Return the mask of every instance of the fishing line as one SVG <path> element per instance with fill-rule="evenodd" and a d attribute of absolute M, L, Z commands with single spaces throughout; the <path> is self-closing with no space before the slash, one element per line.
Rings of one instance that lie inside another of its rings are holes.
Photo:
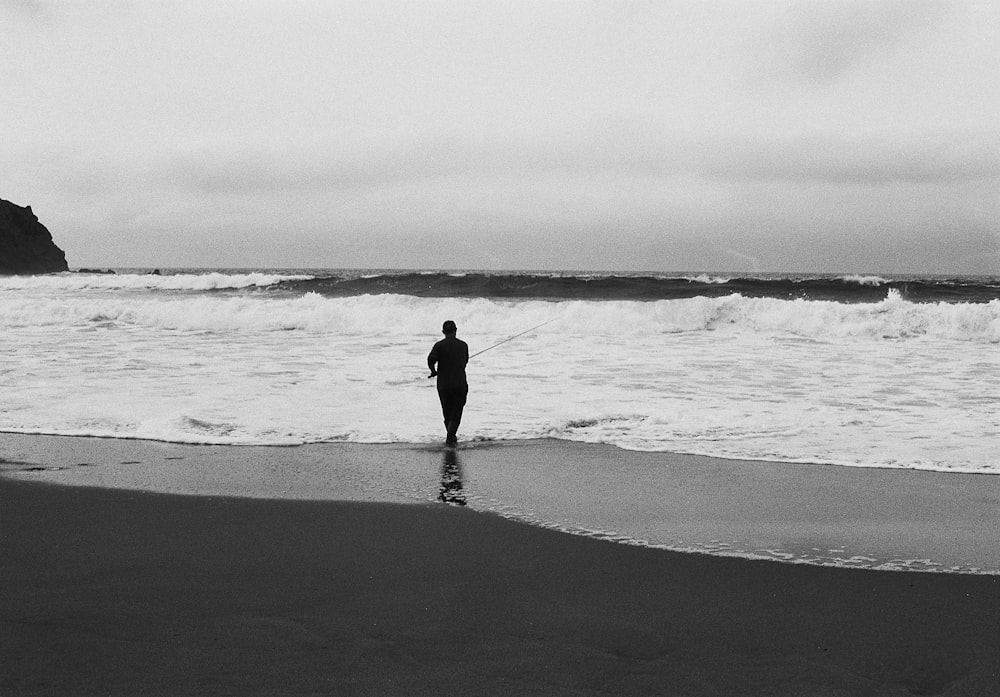
<path fill-rule="evenodd" d="M 497 343 L 469 356 L 470 359 L 508 342 L 523 335 L 531 332 L 554 321 L 559 318 L 553 318 L 549 320 L 529 329 L 509 337 Z"/>

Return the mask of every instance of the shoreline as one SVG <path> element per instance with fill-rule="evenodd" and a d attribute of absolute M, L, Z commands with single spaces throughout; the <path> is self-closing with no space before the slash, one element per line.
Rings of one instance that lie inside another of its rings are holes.
<path fill-rule="evenodd" d="M 528 437 L 503 439 L 481 438 L 459 442 L 458 448 L 467 448 L 514 446 L 525 443 L 552 442 L 613 449 L 624 452 L 669 457 L 699 458 L 710 461 L 750 462 L 779 466 L 837 467 L 850 469 L 925 472 L 937 474 L 978 475 L 987 477 L 1000 476 L 1000 470 L 989 470 L 955 467 L 894 466 L 863 464 L 832 460 L 827 461 L 804 459 L 765 459 L 703 453 L 679 450 L 652 450 L 632 449 L 613 443 L 565 438 L 557 436 Z M 126 436 L 83 434 L 55 434 L 43 432 L 0 431 L 0 440 L 7 436 L 15 438 L 41 438 L 133 442 L 197 448 L 274 449 L 290 449 L 316 447 L 399 447 L 418 450 L 443 447 L 443 442 L 403 441 L 381 442 L 339 440 L 283 443 L 214 443 Z"/>
<path fill-rule="evenodd" d="M 910 470 L 886 470 L 732 460 L 677 454 L 628 451 L 616 447 L 555 440 L 463 443 L 456 451 L 420 444 L 381 445 L 338 443 L 295 446 L 228 446 L 175 444 L 156 441 L 8 434 L 0 433 L 0 474 L 20 480 L 203 496 L 408 503 L 432 502 L 457 497 L 469 507 L 530 524 L 612 542 L 658 549 L 823 566 L 991 575 L 1000 573 L 1000 552 L 995 545 L 996 512 L 1000 507 L 1000 478 Z"/>

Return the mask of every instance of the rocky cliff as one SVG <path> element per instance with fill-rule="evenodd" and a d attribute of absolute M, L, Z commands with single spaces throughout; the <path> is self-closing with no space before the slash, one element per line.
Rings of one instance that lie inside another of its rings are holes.
<path fill-rule="evenodd" d="M 0 274 L 23 274 L 57 272 L 69 270 L 64 252 L 56 246 L 49 231 L 39 221 L 29 206 L 22 207 L 0 198 Z"/>

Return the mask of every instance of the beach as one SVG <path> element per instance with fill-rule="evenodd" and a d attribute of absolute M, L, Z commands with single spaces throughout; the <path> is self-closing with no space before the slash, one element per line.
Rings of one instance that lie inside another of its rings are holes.
<path fill-rule="evenodd" d="M 656 549 L 555 530 L 474 508 L 480 459 L 527 487 L 515 464 L 581 458 L 570 444 L 551 442 L 458 450 L 468 506 L 444 505 L 442 453 L 426 447 L 353 446 L 324 450 L 324 458 L 386 463 L 394 473 L 403 459 L 426 471 L 427 492 L 383 491 L 378 481 L 337 482 L 338 493 L 327 492 L 307 466 L 288 468 L 314 456 L 300 448 L 201 447 L 104 439 L 51 438 L 4 434 L 0 486 L 0 646 L 0 695 L 441 695 L 549 695 L 626 694 L 707 695 L 994 695 L 1000 688 L 1000 576 L 984 574 L 903 572 L 817 566 Z M 970 483 L 979 496 L 940 497 L 939 508 L 962 521 L 976 508 L 996 512 L 994 477 L 943 475 Z M 872 475 L 872 470 L 824 467 L 804 470 L 795 487 L 808 497 L 810 471 L 830 482 Z M 850 495 L 844 494 L 848 511 L 840 520 L 820 512 L 822 535 L 832 544 L 837 527 L 850 528 Z M 891 506 L 884 509 L 905 528 L 920 512 Z M 153 471 L 174 470 L 173 484 L 138 482 Z M 313 496 L 275 492 L 269 483 L 295 482 Z M 966 529 L 957 535 L 987 543 L 996 531 Z M 735 483 L 733 490 L 751 492 L 762 471 Z M 268 456 L 282 461 L 285 474 L 268 479 Z M 684 469 L 669 453 L 655 453 L 661 463 Z M 897 482 L 934 473 L 898 472 Z M 936 522 L 925 530 L 930 548 L 935 544 Z M 195 461 L 216 464 L 213 479 Z M 138 481 L 122 482 L 128 470 Z"/>
<path fill-rule="evenodd" d="M 1000 2 L 513 2 L 188 2 L 0 0 L 6 163 L 0 210 L 0 697 L 638 696 L 689 697 L 1000 697 L 1000 132 L 997 127 Z"/>

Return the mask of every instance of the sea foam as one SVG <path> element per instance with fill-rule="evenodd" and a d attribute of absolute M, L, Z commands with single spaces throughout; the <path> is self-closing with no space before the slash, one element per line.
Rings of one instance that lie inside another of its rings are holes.
<path fill-rule="evenodd" d="M 994 444 L 1000 436 L 992 399 L 1000 390 L 994 345 L 1000 340 L 1000 303 L 913 303 L 896 294 L 874 304 L 729 296 L 650 301 L 454 298 L 387 294 L 334 297 L 270 287 L 268 275 L 198 280 L 230 289 L 223 292 L 126 287 L 148 281 L 134 277 L 121 288 L 79 286 L 74 275 L 55 276 L 57 287 L 25 286 L 22 279 L 4 279 L 0 291 L 0 340 L 5 357 L 0 430 L 232 444 L 289 444 L 338 440 L 362 442 L 436 442 L 441 436 L 440 418 L 425 359 L 444 319 L 453 319 L 474 353 L 544 322 L 549 324 L 474 358 L 469 367 L 472 395 L 461 437 L 487 439 L 554 437 L 608 443 L 631 449 L 675 451 L 734 458 L 982 472 L 997 471 Z"/>

